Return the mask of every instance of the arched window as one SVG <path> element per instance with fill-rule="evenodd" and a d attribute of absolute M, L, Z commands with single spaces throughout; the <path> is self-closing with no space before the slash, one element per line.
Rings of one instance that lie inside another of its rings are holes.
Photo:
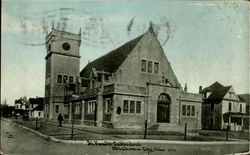
<path fill-rule="evenodd" d="M 163 93 L 159 95 L 158 98 L 158 102 L 165 103 L 170 103 L 171 101 L 171 99 L 169 95 L 165 93 Z"/>

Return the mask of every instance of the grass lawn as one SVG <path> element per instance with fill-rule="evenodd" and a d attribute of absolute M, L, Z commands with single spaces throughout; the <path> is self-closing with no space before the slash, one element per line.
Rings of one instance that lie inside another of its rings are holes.
<path fill-rule="evenodd" d="M 74 140 L 90 140 L 94 139 L 96 140 L 105 139 L 109 140 L 116 139 L 143 139 L 144 137 L 143 132 L 140 133 L 136 132 L 132 134 L 120 133 L 116 132 L 114 133 L 110 133 L 110 131 L 106 132 L 100 132 L 100 128 L 93 128 L 92 126 L 91 130 L 87 131 L 85 126 L 85 128 L 80 130 L 78 129 L 74 129 Z M 59 139 L 71 140 L 71 129 L 69 124 L 65 127 L 58 127 L 58 125 L 49 123 L 41 123 L 41 121 L 38 121 L 36 130 L 36 122 L 33 118 L 33 120 L 25 121 L 19 119 L 17 120 L 13 119 L 13 121 L 19 124 L 38 131 L 47 135 L 49 135 Z M 199 135 L 187 135 L 187 141 L 225 141 L 226 139 L 225 135 L 226 131 L 209 131 L 201 130 L 203 131 L 199 131 Z M 180 140 L 180 141 L 184 140 L 184 135 L 183 133 L 171 132 L 159 132 L 159 134 L 155 134 L 157 133 L 155 132 L 152 133 L 148 132 L 147 139 L 154 140 Z M 241 139 L 248 140 L 249 134 L 250 133 L 238 132 L 229 132 L 229 139 Z M 96 129 L 98 131 L 93 131 Z"/>

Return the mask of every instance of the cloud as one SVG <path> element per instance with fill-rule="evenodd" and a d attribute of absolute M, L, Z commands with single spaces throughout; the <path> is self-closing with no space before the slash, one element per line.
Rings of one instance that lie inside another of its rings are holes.
<path fill-rule="evenodd" d="M 1 27 L 3 32 L 21 32 L 21 29 L 19 25 L 19 22 L 15 19 L 10 16 L 5 12 L 2 12 L 2 27 Z"/>

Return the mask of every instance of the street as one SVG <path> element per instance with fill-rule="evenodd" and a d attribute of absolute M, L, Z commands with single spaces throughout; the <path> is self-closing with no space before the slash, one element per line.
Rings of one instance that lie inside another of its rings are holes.
<path fill-rule="evenodd" d="M 162 141 L 157 143 L 150 141 L 136 141 L 131 143 L 129 142 L 120 143 L 116 140 L 107 142 L 100 142 L 92 140 L 87 144 L 71 144 L 57 143 L 50 141 L 46 140 L 35 134 L 22 128 L 11 122 L 1 120 L 1 152 L 5 154 L 54 154 L 75 154 L 73 155 L 84 154 L 159 154 L 188 155 L 198 155 L 202 154 L 211 155 L 218 155 L 235 152 L 248 152 L 248 143 L 230 144 L 220 144 L 222 143 L 214 144 L 202 142 L 190 142 Z"/>

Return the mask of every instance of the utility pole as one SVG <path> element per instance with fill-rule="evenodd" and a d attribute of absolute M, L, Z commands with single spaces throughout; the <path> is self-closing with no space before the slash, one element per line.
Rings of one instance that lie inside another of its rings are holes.
<path fill-rule="evenodd" d="M 186 142 L 186 133 L 187 127 L 187 123 L 185 123 L 185 128 L 184 135 L 184 139 Z"/>
<path fill-rule="evenodd" d="M 149 86 L 148 88 L 149 83 L 147 81 L 146 86 L 147 86 L 146 95 L 147 100 L 146 101 L 146 109 L 145 113 L 146 117 L 145 115 L 146 119 L 145 120 L 144 135 L 144 139 L 146 139 L 147 133 L 147 129 L 148 121 L 147 123 L 148 119 L 148 107 L 149 93 Z"/>
<path fill-rule="evenodd" d="M 72 108 L 72 112 L 71 110 L 72 118 L 72 122 L 71 135 L 71 139 L 73 139 L 74 133 L 74 105 L 71 101 L 72 106 L 71 104 Z"/>

